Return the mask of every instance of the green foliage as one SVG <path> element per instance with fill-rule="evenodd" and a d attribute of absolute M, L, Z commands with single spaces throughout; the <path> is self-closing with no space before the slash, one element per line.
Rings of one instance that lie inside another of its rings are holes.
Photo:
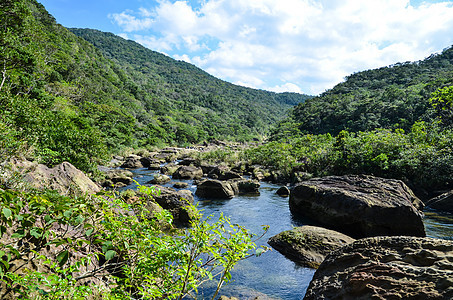
<path fill-rule="evenodd" d="M 410 132 L 406 134 L 401 130 L 377 129 L 373 131 L 356 133 L 343 130 L 334 138 L 330 134 L 293 136 L 288 142 L 271 142 L 267 144 L 246 150 L 241 154 L 242 158 L 251 163 L 266 165 L 278 170 L 282 170 L 288 176 L 297 171 L 305 171 L 317 176 L 352 174 L 372 174 L 376 176 L 401 179 L 426 189 L 447 188 L 453 184 L 453 131 L 442 129 L 438 125 L 421 122 L 417 122 L 412 127 Z"/>
<path fill-rule="evenodd" d="M 217 79 L 192 65 L 181 61 L 176 61 L 162 54 L 147 49 L 136 43 L 111 34 L 87 29 L 69 29 L 74 33 L 88 41 L 100 50 L 104 56 L 112 60 L 122 72 L 123 79 L 126 83 L 124 87 L 142 104 L 146 111 L 137 113 L 143 114 L 137 120 L 150 128 L 149 121 L 156 116 L 158 121 L 151 122 L 150 142 L 154 141 L 152 133 L 159 133 L 162 129 L 167 133 L 162 138 L 168 142 L 176 142 L 180 144 L 200 142 L 210 138 L 233 139 L 249 139 L 253 136 L 264 134 L 270 125 L 281 119 L 289 108 L 311 97 L 294 93 L 285 93 L 279 94 L 237 86 Z"/>
<path fill-rule="evenodd" d="M 212 279 L 218 283 L 214 299 L 222 285 L 231 281 L 231 271 L 237 262 L 255 253 L 251 234 L 241 226 L 231 223 L 229 219 L 221 215 L 218 221 L 213 221 L 212 216 L 204 219 L 194 206 L 187 206 L 196 216 L 190 228 L 180 230 L 170 229 L 171 214 L 166 211 L 155 213 L 146 210 L 146 204 L 157 191 L 147 187 L 139 186 L 139 200 L 132 205 L 113 194 L 83 198 L 72 198 L 61 196 L 54 192 L 20 192 L 0 189 L 0 273 L 1 297 L 11 296 L 26 299 L 84 299 L 97 294 L 99 299 L 180 299 L 188 295 L 196 295 L 201 284 Z M 107 284 L 97 281 L 97 277 L 103 277 Z M 267 249 L 263 248 L 258 254 Z"/>
<path fill-rule="evenodd" d="M 434 92 L 429 100 L 431 104 L 436 111 L 437 115 L 441 121 L 443 125 L 450 127 L 453 125 L 453 86 L 449 86 L 447 87 L 441 88 Z"/>

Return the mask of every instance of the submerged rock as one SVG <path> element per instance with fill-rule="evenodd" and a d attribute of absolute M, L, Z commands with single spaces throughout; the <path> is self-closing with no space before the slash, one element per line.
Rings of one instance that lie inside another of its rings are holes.
<path fill-rule="evenodd" d="M 422 219 L 424 214 L 416 208 L 421 206 L 421 202 L 402 181 L 362 175 L 349 175 L 347 176 L 332 176 L 308 180 L 297 185 L 291 192 L 289 203 L 292 213 L 310 218 L 330 228 L 358 238 L 383 235 L 396 235 L 425 236 L 425 231 Z"/>
<path fill-rule="evenodd" d="M 339 232 L 319 227 L 311 226 L 302 226 L 286 231 L 280 233 L 270 238 L 268 244 L 281 253 L 290 259 L 307 267 L 314 268 L 318 267 L 329 253 L 356 240 Z"/>
<path fill-rule="evenodd" d="M 453 299 L 453 241 L 441 240 L 428 238 L 406 237 L 375 237 L 359 240 L 342 248 L 328 255 L 316 272 L 310 284 L 304 299 L 308 300 L 331 299 Z"/>

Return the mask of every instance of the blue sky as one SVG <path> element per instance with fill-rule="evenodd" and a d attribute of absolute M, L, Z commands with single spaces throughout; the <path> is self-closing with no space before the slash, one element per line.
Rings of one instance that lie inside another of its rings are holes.
<path fill-rule="evenodd" d="M 363 0 L 147 0 L 117 1 L 113 0 L 39 0 L 61 25 L 68 27 L 91 28 L 111 32 L 138 42 L 150 49 L 164 53 L 174 58 L 192 63 L 215 76 L 233 83 L 256 88 L 275 91 L 291 91 L 312 94 L 317 94 L 331 88 L 346 76 L 354 72 L 385 66 L 398 62 L 420 60 L 453 44 L 453 1 Z"/>

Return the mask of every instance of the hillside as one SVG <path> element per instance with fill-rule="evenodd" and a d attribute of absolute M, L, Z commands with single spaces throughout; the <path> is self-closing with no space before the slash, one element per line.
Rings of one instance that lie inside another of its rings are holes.
<path fill-rule="evenodd" d="M 34 0 L 8 0 L 0 4 L 2 31 L 0 35 L 0 61 L 3 68 L 0 91 L 1 114 L 0 127 L 9 129 L 1 142 L 4 149 L 19 149 L 15 142 L 26 148 L 30 155 L 49 165 L 54 165 L 66 160 L 85 170 L 93 168 L 97 159 L 125 147 L 147 147 L 151 145 L 175 144 L 182 145 L 213 139 L 245 140 L 265 134 L 270 125 L 282 119 L 291 106 L 305 100 L 307 96 L 289 93 L 279 94 L 236 86 L 220 80 L 187 63 L 177 61 L 111 34 L 90 30 L 71 30 L 95 44 L 97 48 L 57 23 L 41 4 Z"/>
<path fill-rule="evenodd" d="M 430 56 L 423 61 L 400 63 L 382 68 L 355 73 L 347 77 L 345 81 L 324 93 L 297 106 L 292 113 L 292 121 L 296 123 L 300 131 L 306 133 L 320 134 L 327 133 L 336 134 L 344 129 L 355 132 L 372 130 L 378 128 L 401 128 L 408 131 L 416 121 L 431 120 L 434 116 L 428 100 L 433 92 L 440 88 L 453 84 L 453 48 L 448 48 L 440 54 Z"/>
<path fill-rule="evenodd" d="M 280 94 L 238 86 L 218 79 L 191 64 L 181 61 L 177 61 L 160 53 L 148 49 L 135 42 L 127 40 L 113 34 L 87 29 L 69 29 L 75 34 L 83 38 L 98 48 L 105 57 L 111 60 L 125 72 L 132 82 L 130 84 L 136 98 L 145 105 L 146 110 L 154 112 L 163 124 L 168 121 L 181 122 L 201 129 L 200 135 L 207 133 L 203 138 L 219 136 L 223 137 L 229 136 L 234 137 L 253 134 L 264 134 L 269 125 L 274 123 L 282 118 L 290 107 L 303 101 L 308 97 L 303 95 L 291 93 L 284 93 Z M 191 142 L 197 141 L 196 132 L 189 132 L 186 137 Z"/>

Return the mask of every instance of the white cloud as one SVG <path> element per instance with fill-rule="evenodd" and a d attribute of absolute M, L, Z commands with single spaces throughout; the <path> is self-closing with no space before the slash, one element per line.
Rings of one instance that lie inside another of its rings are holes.
<path fill-rule="evenodd" d="M 299 86 L 293 83 L 285 83 L 285 84 L 278 86 L 273 87 L 269 89 L 270 91 L 279 92 L 289 92 L 302 93 L 302 91 Z"/>
<path fill-rule="evenodd" d="M 197 10 L 186 1 L 159 0 L 155 8 L 140 8 L 137 13 L 127 11 L 110 16 L 125 32 L 137 32 L 134 39 L 152 49 L 166 52 L 176 58 L 192 62 L 214 75 L 226 80 L 244 85 L 273 90 L 302 91 L 306 93 L 316 94 L 332 87 L 346 76 L 354 72 L 383 66 L 399 62 L 418 60 L 453 44 L 453 3 L 449 1 L 435 3 L 426 2 L 418 6 L 412 6 L 410 0 L 378 0 L 374 1 L 352 0 L 257 0 L 253 1 L 233 0 L 205 0 Z"/>

